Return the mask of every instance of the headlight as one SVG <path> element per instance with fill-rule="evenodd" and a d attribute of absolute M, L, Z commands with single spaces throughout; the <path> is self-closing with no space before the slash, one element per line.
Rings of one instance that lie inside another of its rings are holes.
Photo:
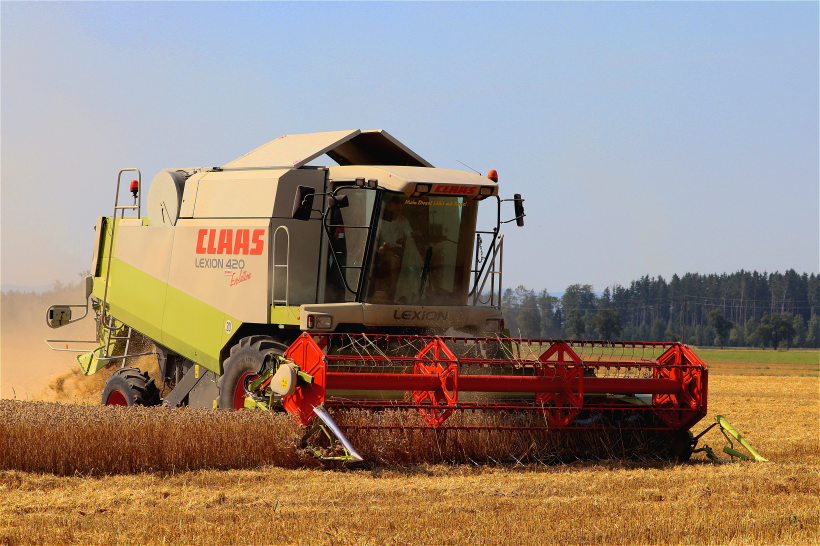
<path fill-rule="evenodd" d="M 504 319 L 487 319 L 485 322 L 485 332 L 490 333 L 502 333 L 504 329 Z"/>
<path fill-rule="evenodd" d="M 431 185 L 427 184 L 416 184 L 415 189 L 413 195 L 417 197 L 420 196 L 424 196 L 428 194 L 431 190 Z"/>
<path fill-rule="evenodd" d="M 326 315 L 322 316 L 316 316 L 316 322 L 315 329 L 331 329 L 332 323 L 332 317 Z"/>

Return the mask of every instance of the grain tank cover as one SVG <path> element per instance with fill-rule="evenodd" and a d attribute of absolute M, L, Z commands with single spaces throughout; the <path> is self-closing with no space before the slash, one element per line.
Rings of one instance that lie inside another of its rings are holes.
<path fill-rule="evenodd" d="M 150 226 L 174 226 L 179 216 L 186 178 L 184 172 L 167 170 L 161 172 L 154 177 L 149 188 L 147 203 L 147 215 Z"/>
<path fill-rule="evenodd" d="M 391 165 L 425 167 L 433 166 L 383 130 L 362 131 L 353 130 L 295 135 L 284 135 L 223 166 L 223 168 L 301 167 L 325 153 L 340 165 Z"/>

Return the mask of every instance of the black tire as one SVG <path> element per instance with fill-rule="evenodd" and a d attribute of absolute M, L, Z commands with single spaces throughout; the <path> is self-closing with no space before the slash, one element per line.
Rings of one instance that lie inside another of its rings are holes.
<path fill-rule="evenodd" d="M 154 406 L 160 403 L 160 394 L 154 379 L 149 377 L 148 372 L 142 372 L 138 369 L 129 367 L 116 370 L 107 381 L 102 396 L 102 405 L 139 406 Z"/>
<path fill-rule="evenodd" d="M 286 350 L 287 346 L 270 337 L 264 336 L 252 336 L 243 338 L 231 348 L 230 355 L 223 364 L 223 373 L 218 382 L 219 393 L 218 402 L 218 408 L 238 410 L 244 408 L 244 399 L 243 382 L 245 377 L 249 374 L 255 374 L 261 369 L 265 360 L 277 355 L 283 355 Z"/>

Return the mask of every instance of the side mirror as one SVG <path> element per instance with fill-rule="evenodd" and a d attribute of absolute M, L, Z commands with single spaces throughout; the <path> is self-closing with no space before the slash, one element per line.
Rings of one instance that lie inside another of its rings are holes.
<path fill-rule="evenodd" d="M 91 295 L 93 290 L 93 275 L 89 275 L 85 277 L 85 296 L 86 302 Z"/>
<path fill-rule="evenodd" d="M 58 328 L 71 322 L 71 308 L 68 306 L 55 305 L 48 308 L 47 313 L 47 319 L 48 325 L 52 328 Z"/>
<path fill-rule="evenodd" d="M 306 221 L 310 219 L 311 211 L 312 211 L 315 189 L 310 187 L 299 185 L 296 190 L 292 213 L 292 218 L 298 220 Z"/>
<path fill-rule="evenodd" d="M 349 201 L 347 195 L 341 195 L 343 196 L 333 197 L 332 196 L 328 198 L 328 209 L 339 208 L 345 208 L 349 206 Z"/>
<path fill-rule="evenodd" d="M 524 216 L 525 216 L 523 204 L 524 200 L 522 199 L 521 194 L 514 194 L 514 206 L 515 216 L 517 226 L 522 227 L 524 226 Z"/>

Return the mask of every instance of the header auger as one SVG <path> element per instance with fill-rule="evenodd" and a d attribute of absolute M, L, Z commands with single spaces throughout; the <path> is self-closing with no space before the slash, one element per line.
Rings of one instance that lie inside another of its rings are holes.
<path fill-rule="evenodd" d="M 384 131 L 355 131 L 283 136 L 221 167 L 168 169 L 153 177 L 143 215 L 140 172 L 130 168 L 119 172 L 113 216 L 98 218 L 85 308 L 92 307 L 99 323 L 95 350 L 78 357 L 82 371 L 89 375 L 109 365 L 121 365 L 106 387 L 102 404 L 167 404 L 229 409 L 258 408 L 288 411 L 307 430 L 300 444 L 326 459 L 360 460 L 345 432 L 390 427 L 409 430 L 530 432 L 633 430 L 654 434 L 679 459 L 688 458 L 694 445 L 689 429 L 707 413 L 707 368 L 690 349 L 678 343 L 654 343 L 513 339 L 506 335 L 501 308 L 504 223 L 524 224 L 523 198 L 501 199 L 497 176 L 436 168 Z M 131 365 L 130 357 L 156 354 L 160 375 L 152 379 Z M 496 225 L 489 231 L 476 230 L 477 209 L 485 200 L 492 202 Z M 71 306 L 51 306 L 46 319 L 52 328 L 71 323 Z M 134 172 L 133 205 L 119 205 L 123 173 Z M 315 167 L 307 164 L 325 153 L 340 166 Z M 324 448 L 311 444 L 311 437 L 321 429 L 328 439 Z M 509 201 L 512 218 L 501 220 Z M 385 415 L 395 416 L 392 424 L 383 424 Z"/>

